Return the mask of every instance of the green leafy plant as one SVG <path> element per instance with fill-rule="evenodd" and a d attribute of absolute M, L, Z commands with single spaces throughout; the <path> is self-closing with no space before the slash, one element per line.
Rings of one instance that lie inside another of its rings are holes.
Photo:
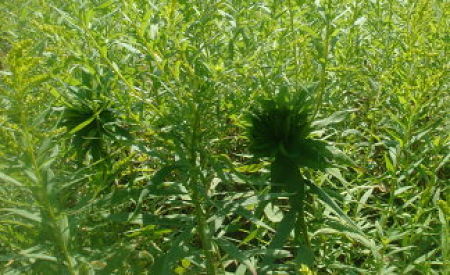
<path fill-rule="evenodd" d="M 234 1 L 48 0 L 0 1 L 0 274 L 226 274 L 295 274 L 299 272 L 325 274 L 439 274 L 449 272 L 449 115 L 449 56 L 448 52 L 449 2 L 440 0 L 396 1 L 392 0 Z M 256 97 L 255 112 L 268 110 L 260 126 L 272 137 L 249 150 L 243 116 Z M 295 94 L 298 87 L 306 87 L 308 99 Z M 302 200 L 304 218 L 298 218 Z M 351 163 L 336 147 L 352 159 Z"/>
<path fill-rule="evenodd" d="M 82 86 L 76 87 L 71 86 L 69 96 L 70 101 L 64 109 L 61 125 L 67 128 L 70 139 L 71 145 L 80 161 L 89 156 L 94 162 L 108 157 L 112 152 L 111 146 L 115 143 L 119 143 L 125 140 L 130 140 L 131 136 L 128 130 L 124 127 L 124 123 L 120 116 L 118 110 L 113 107 L 113 101 L 107 98 L 106 95 L 111 86 L 107 77 L 95 76 L 82 70 Z"/>
<path fill-rule="evenodd" d="M 272 192 L 287 192 L 292 194 L 289 199 L 291 215 L 285 215 L 289 219 L 287 229 L 283 230 L 286 235 L 295 221 L 295 240 L 300 249 L 307 250 L 303 257 L 298 258 L 300 264 L 312 264 L 312 255 L 305 214 L 306 186 L 313 186 L 313 192 L 321 190 L 303 176 L 300 169 L 304 168 L 317 169 L 324 169 L 331 166 L 335 158 L 332 151 L 326 142 L 313 138 L 311 134 L 314 128 L 310 118 L 311 103 L 305 92 L 295 92 L 289 93 L 287 87 L 283 87 L 271 98 L 262 98 L 257 100 L 257 104 L 250 113 L 248 131 L 249 143 L 249 149 L 255 156 L 269 158 L 271 162 L 270 170 Z M 282 221 L 280 227 L 286 225 Z"/>
<path fill-rule="evenodd" d="M 2 82 L 11 93 L 7 98 L 13 102 L 10 106 L 26 105 L 19 108 L 5 108 L 4 113 L 9 119 L 11 127 L 6 128 L 7 132 L 16 137 L 20 137 L 15 143 L 15 151 L 13 155 L 8 149 L 3 152 L 0 176 L 1 184 L 0 189 L 1 199 L 0 212 L 4 218 L 1 222 L 9 229 L 6 234 L 12 239 L 29 247 L 18 247 L 12 242 L 11 251 L 2 255 L 3 261 L 17 262 L 17 269 L 23 272 L 37 271 L 41 272 L 45 270 L 52 273 L 75 274 L 75 260 L 71 250 L 70 241 L 72 237 L 69 227 L 69 219 L 62 199 L 69 193 L 63 194 L 67 191 L 66 186 L 60 185 L 53 169 L 54 164 L 59 154 L 59 147 L 49 133 L 58 136 L 53 124 L 47 120 L 52 112 L 51 108 L 31 108 L 31 104 L 24 104 L 31 100 L 41 101 L 42 98 L 29 97 L 39 88 L 46 79 L 45 74 L 41 75 L 38 80 L 33 84 L 31 73 L 37 69 L 40 60 L 34 56 L 32 44 L 28 41 L 22 41 L 15 44 L 8 56 L 10 69 L 13 73 L 2 78 Z M 23 196 L 25 201 L 18 204 L 10 200 L 5 201 L 7 192 Z M 23 231 L 23 233 L 17 234 L 13 231 Z"/>

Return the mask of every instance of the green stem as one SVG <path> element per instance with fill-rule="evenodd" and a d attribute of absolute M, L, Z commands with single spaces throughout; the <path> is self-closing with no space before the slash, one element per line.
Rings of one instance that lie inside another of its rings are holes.
<path fill-rule="evenodd" d="M 40 183 L 40 191 L 41 195 L 35 196 L 41 205 L 42 227 L 44 231 L 46 227 L 45 223 L 48 218 L 49 227 L 51 232 L 51 236 L 55 244 L 55 253 L 59 262 L 61 267 L 66 267 L 69 274 L 74 275 L 76 274 L 75 270 L 73 266 L 73 262 L 67 247 L 67 243 L 64 241 L 63 232 L 61 232 L 60 227 L 58 221 L 58 214 L 54 210 L 51 200 L 48 195 L 47 184 L 42 174 L 32 145 L 31 136 L 29 132 L 27 127 L 25 127 L 25 131 L 24 133 L 26 142 L 27 152 L 30 157 L 32 166 L 38 182 Z"/>
<path fill-rule="evenodd" d="M 290 198 L 291 209 L 297 212 L 297 216 L 295 228 L 295 240 L 298 245 L 304 244 L 310 248 L 310 242 L 308 238 L 307 227 L 305 220 L 305 211 L 304 207 L 305 195 L 305 185 L 297 165 L 288 157 L 278 155 L 272 165 L 271 174 L 273 183 L 282 184 L 285 191 L 296 194 Z"/>
<path fill-rule="evenodd" d="M 200 200 L 199 191 L 194 191 L 192 199 L 193 199 L 195 207 L 196 219 L 199 231 L 199 235 L 202 245 L 203 250 L 206 258 L 206 269 L 208 275 L 213 275 L 217 274 L 216 265 L 215 267 L 214 251 L 211 238 L 208 224 L 207 224 L 205 212 L 202 207 Z M 193 188 L 195 190 L 198 188 Z"/>
<path fill-rule="evenodd" d="M 304 184 L 303 181 L 300 185 L 300 190 L 298 191 L 298 195 L 295 196 L 296 200 L 294 203 L 298 204 L 298 212 L 295 230 L 295 235 L 296 241 L 298 245 L 304 244 L 309 248 L 311 247 L 309 238 L 308 237 L 308 232 L 307 225 L 305 221 L 305 211 L 304 207 L 305 201 L 305 191 Z"/>
<path fill-rule="evenodd" d="M 192 192 L 192 199 L 194 203 L 196 216 L 196 220 L 198 227 L 199 236 L 206 259 L 206 267 L 207 275 L 216 275 L 217 273 L 215 262 L 214 252 L 210 230 L 207 221 L 207 216 L 202 206 L 202 201 L 204 201 L 199 191 L 199 189 L 203 187 L 199 185 L 201 181 L 197 181 L 199 174 L 197 170 L 196 163 L 197 156 L 196 151 L 197 151 L 198 133 L 197 129 L 200 129 L 200 111 L 198 110 L 198 106 L 194 106 L 194 121 L 192 133 L 190 143 L 190 149 L 191 175 L 190 185 Z"/>
<path fill-rule="evenodd" d="M 51 237 L 53 238 L 54 244 L 55 254 L 62 269 L 66 267 L 69 274 L 74 275 L 76 274 L 75 270 L 73 266 L 73 262 L 63 237 L 63 232 L 61 232 L 58 222 L 58 218 L 55 212 L 48 194 L 47 182 L 43 175 L 42 175 L 40 166 L 38 162 L 35 150 L 33 144 L 32 130 L 28 125 L 28 116 L 25 110 L 21 108 L 20 115 L 20 121 L 23 128 L 23 133 L 25 144 L 24 149 L 30 160 L 32 169 L 36 177 L 39 188 L 36 193 L 33 192 L 36 200 L 40 205 L 41 210 L 40 210 L 42 221 L 41 225 L 42 229 L 45 229 L 45 217 L 47 217 L 51 231 Z M 19 89 L 19 98 L 23 100 L 24 96 L 24 91 Z M 18 101 L 23 103 L 24 101 Z"/>
<path fill-rule="evenodd" d="M 329 28 L 329 24 L 327 21 L 327 25 L 325 27 L 325 37 L 322 44 L 323 49 L 321 61 L 322 64 L 321 69 L 320 76 L 319 80 L 318 93 L 316 101 L 316 107 L 314 111 L 313 118 L 316 117 L 319 111 L 322 104 L 324 92 L 325 92 L 327 73 L 327 68 L 329 49 L 329 38 L 330 32 Z"/>
<path fill-rule="evenodd" d="M 299 72 L 301 66 L 300 65 L 298 61 L 297 47 L 297 43 L 293 43 L 292 45 L 292 49 L 294 57 L 295 75 L 296 84 L 298 84 L 299 80 L 300 73 Z M 290 28 L 291 36 L 295 36 L 294 18 L 294 14 L 292 5 L 290 0 L 288 0 L 288 4 L 290 21 Z"/>

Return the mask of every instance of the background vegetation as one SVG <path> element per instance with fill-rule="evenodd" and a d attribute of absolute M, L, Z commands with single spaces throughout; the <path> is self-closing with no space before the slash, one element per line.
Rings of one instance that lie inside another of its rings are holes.
<path fill-rule="evenodd" d="M 292 274 L 316 272 L 320 274 L 450 274 L 449 101 L 449 33 L 450 3 L 443 0 L 242 1 L 238 0 L 189 1 L 97 0 L 20 0 L 0 2 L 0 274 L 195 274 L 223 274 Z M 269 188 L 269 160 L 251 157 L 247 146 L 245 114 L 258 96 L 274 94 L 281 89 L 307 91 L 315 101 L 312 114 L 321 128 L 313 133 L 316 138 L 325 140 L 346 154 L 353 163 L 320 172 L 306 169 L 302 172 L 326 193 L 328 199 L 316 200 L 311 192 L 306 199 L 305 210 L 314 257 L 297 253 L 292 237 L 275 251 L 268 246 L 283 228 L 278 226 L 288 211 L 287 194 L 273 193 Z M 360 229 L 354 231 L 345 215 L 332 206 L 333 200 Z M 260 259 L 269 254 L 278 259 L 269 265 Z M 298 262 L 310 264 L 299 272 Z"/>

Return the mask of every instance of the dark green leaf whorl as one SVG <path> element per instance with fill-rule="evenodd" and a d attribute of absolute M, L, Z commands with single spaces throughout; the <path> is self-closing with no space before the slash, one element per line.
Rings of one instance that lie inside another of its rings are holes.
<path fill-rule="evenodd" d="M 273 157 L 280 153 L 284 153 L 297 147 L 302 139 L 305 139 L 310 132 L 311 127 L 308 118 L 308 103 L 304 94 L 302 93 L 295 96 L 290 96 L 285 93 L 279 94 L 276 98 L 270 99 L 263 99 L 259 100 L 258 105 L 254 107 L 249 117 L 249 121 L 251 125 L 248 130 L 248 134 L 250 141 L 250 150 L 254 155 L 262 157 Z"/>
<path fill-rule="evenodd" d="M 79 158 L 83 159 L 89 154 L 92 160 L 96 161 L 109 155 L 109 148 L 113 145 L 118 144 L 120 141 L 133 139 L 131 135 L 125 126 L 127 123 L 121 118 L 119 109 L 110 98 L 113 84 L 112 77 L 110 72 L 105 72 L 99 69 L 96 73 L 88 72 L 84 70 L 80 70 L 80 82 L 75 86 L 68 86 L 67 101 L 60 125 L 67 128 L 71 147 Z"/>
<path fill-rule="evenodd" d="M 248 135 L 250 142 L 249 149 L 251 153 L 258 157 L 281 157 L 290 159 L 300 167 L 309 167 L 315 169 L 321 169 L 329 166 L 329 162 L 332 158 L 332 153 L 329 151 L 327 143 L 319 140 L 315 140 L 308 137 L 312 130 L 311 122 L 309 117 L 310 103 L 305 93 L 298 93 L 290 94 L 285 91 L 270 99 L 260 99 L 249 115 L 249 119 L 250 125 L 248 129 Z"/>

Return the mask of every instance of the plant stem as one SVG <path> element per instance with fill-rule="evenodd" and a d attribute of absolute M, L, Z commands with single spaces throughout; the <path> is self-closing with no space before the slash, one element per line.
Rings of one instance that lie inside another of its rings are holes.
<path fill-rule="evenodd" d="M 192 198 L 194 202 L 195 206 L 195 210 L 197 223 L 199 231 L 199 235 L 202 245 L 203 250 L 206 258 L 206 267 L 208 275 L 213 275 L 217 274 L 214 257 L 214 250 L 212 244 L 212 240 L 211 240 L 209 227 L 206 221 L 206 217 L 205 212 L 202 207 L 198 190 L 195 190 L 198 188 L 194 188 L 193 196 Z"/>
<path fill-rule="evenodd" d="M 320 76 L 319 80 L 318 93 L 316 101 L 316 107 L 314 111 L 313 118 L 316 117 L 322 104 L 324 92 L 325 92 L 327 73 L 327 68 L 329 49 L 329 37 L 330 35 L 329 24 L 327 20 L 327 24 L 325 27 L 325 37 L 324 37 L 322 45 L 323 49 L 321 61 L 322 61 L 321 68 Z"/>
<path fill-rule="evenodd" d="M 54 242 L 55 255 L 56 255 L 61 268 L 62 269 L 67 269 L 68 273 L 72 275 L 77 274 L 73 266 L 72 258 L 67 248 L 67 244 L 64 240 L 63 233 L 59 227 L 57 214 L 54 210 L 51 199 L 49 198 L 47 181 L 41 171 L 41 167 L 38 161 L 38 157 L 35 150 L 33 142 L 32 128 L 28 124 L 28 115 L 25 109 L 21 109 L 19 114 L 20 122 L 23 128 L 24 146 L 25 152 L 29 157 L 32 170 L 36 178 L 36 182 L 39 187 L 36 191 L 32 188 L 32 192 L 36 200 L 40 205 L 40 211 L 42 220 L 41 223 L 42 230 L 45 229 L 45 218 L 47 216 L 50 227 L 50 232 Z M 24 102 L 25 92 L 21 89 L 19 79 L 15 83 L 17 87 L 19 102 Z M 65 273 L 66 273 L 66 270 L 61 270 Z"/>
<path fill-rule="evenodd" d="M 307 233 L 307 226 L 305 220 L 304 208 L 305 192 L 305 185 L 297 165 L 289 158 L 282 156 L 277 156 L 271 167 L 272 181 L 275 184 L 283 184 L 287 192 L 296 194 L 290 198 L 291 209 L 297 212 L 297 217 L 295 227 L 295 240 L 298 245 L 304 244 L 310 247 L 310 244 Z"/>
<path fill-rule="evenodd" d="M 305 211 L 304 207 L 305 195 L 305 187 L 303 182 L 301 182 L 300 185 L 300 190 L 299 190 L 297 195 L 295 196 L 298 209 L 298 213 L 295 230 L 295 235 L 296 241 L 299 245 L 303 243 L 304 244 L 309 248 L 311 247 L 309 238 L 308 237 L 308 231 L 307 226 L 305 220 Z"/>
<path fill-rule="evenodd" d="M 217 273 L 214 256 L 214 251 L 212 243 L 212 239 L 210 234 L 210 230 L 208 225 L 205 211 L 202 206 L 203 199 L 199 191 L 201 187 L 197 178 L 199 174 L 198 168 L 196 167 L 198 134 L 198 129 L 200 129 L 200 112 L 197 105 L 195 105 L 194 110 L 194 118 L 190 143 L 190 150 L 191 174 L 190 185 L 192 192 L 192 199 L 194 203 L 199 235 L 202 246 L 206 259 L 206 267 L 208 275 L 216 275 Z"/>
<path fill-rule="evenodd" d="M 27 127 L 25 127 L 24 136 L 25 134 L 26 148 L 27 152 L 30 158 L 33 171 L 39 183 L 40 189 L 39 191 L 40 195 L 35 196 L 41 205 L 41 209 L 40 211 L 42 219 L 42 230 L 46 228 L 45 222 L 48 217 L 49 226 L 54 243 L 55 253 L 60 264 L 60 267 L 66 267 L 69 274 L 74 275 L 76 274 L 70 254 L 68 250 L 66 241 L 65 241 L 58 222 L 57 212 L 55 213 L 51 200 L 48 195 L 47 184 L 42 174 L 34 151 L 30 134 Z"/>

